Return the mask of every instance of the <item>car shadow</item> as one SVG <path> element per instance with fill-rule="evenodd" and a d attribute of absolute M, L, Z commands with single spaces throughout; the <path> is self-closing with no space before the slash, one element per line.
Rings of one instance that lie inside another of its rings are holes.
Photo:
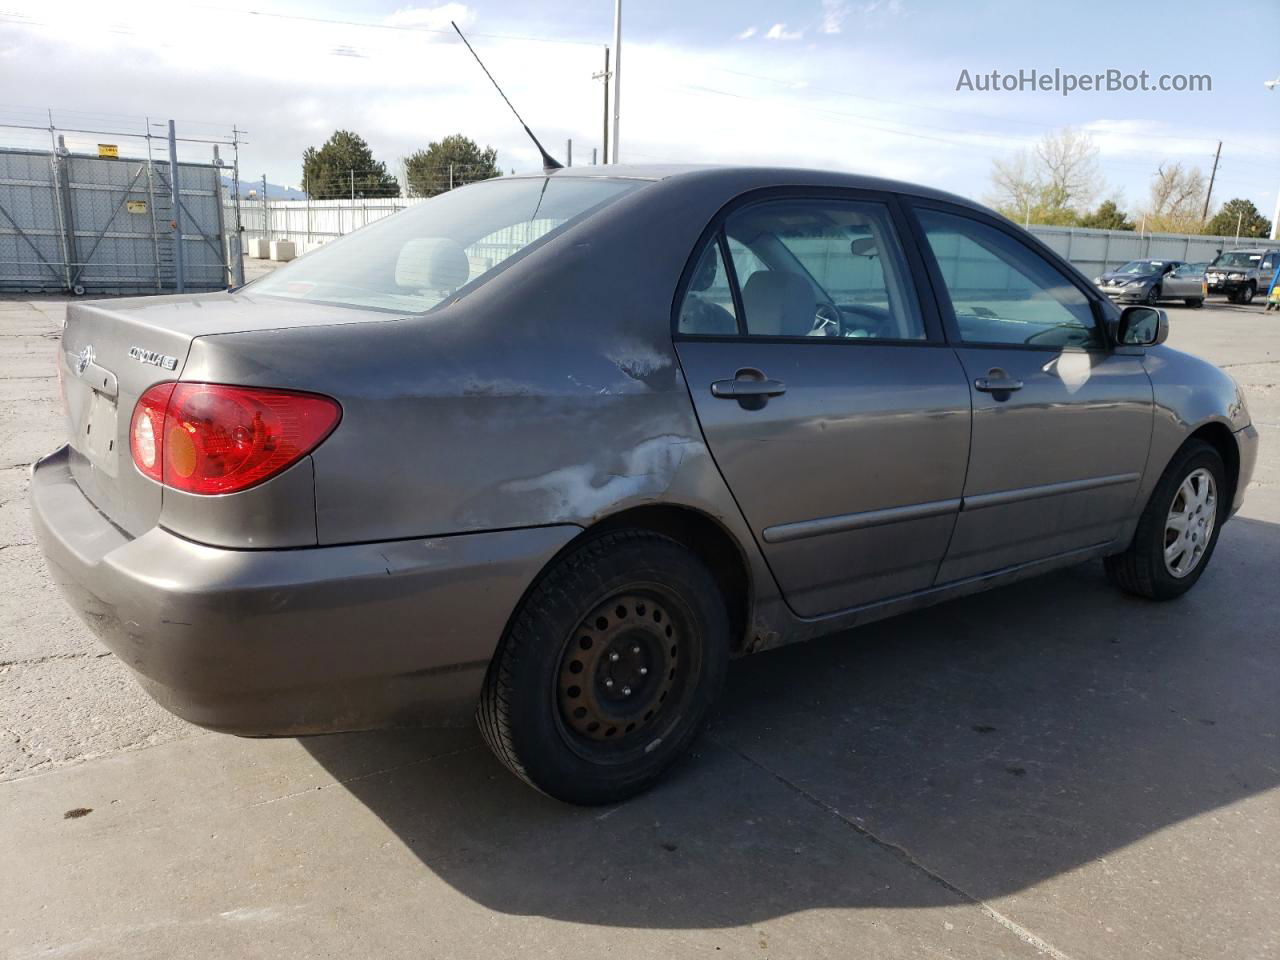
<path fill-rule="evenodd" d="M 589 810 L 563 805 L 535 793 L 499 767 L 473 731 L 403 731 L 312 738 L 302 741 L 313 757 L 389 827 L 429 870 L 475 901 L 495 911 L 611 926 L 678 928 L 734 926 L 821 907 L 912 907 L 956 903 L 956 889 L 981 900 L 1015 892 L 1109 854 L 1170 825 L 1278 786 L 1275 733 L 1280 727 L 1280 592 L 1263 588 L 1280 564 L 1280 526 L 1239 517 L 1226 527 L 1217 555 L 1196 589 L 1179 601 L 1159 605 L 1124 596 L 1109 585 L 1099 564 L 1089 564 L 840 635 L 751 657 L 734 664 L 720 711 L 705 735 L 659 787 L 627 804 Z"/>

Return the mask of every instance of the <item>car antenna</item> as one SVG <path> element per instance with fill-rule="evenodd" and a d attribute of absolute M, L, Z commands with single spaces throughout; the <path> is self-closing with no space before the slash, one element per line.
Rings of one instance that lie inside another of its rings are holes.
<path fill-rule="evenodd" d="M 483 63 L 454 21 L 450 21 L 453 28 L 486 75 L 504 100 L 540 153 L 542 160 L 544 172 L 548 173 L 554 170 L 563 168 L 562 164 L 549 155 L 524 121 Z"/>

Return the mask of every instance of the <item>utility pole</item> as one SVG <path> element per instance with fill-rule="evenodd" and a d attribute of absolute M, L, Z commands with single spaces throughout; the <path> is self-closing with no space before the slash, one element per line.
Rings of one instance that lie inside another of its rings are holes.
<path fill-rule="evenodd" d="M 609 152 L 609 128 L 610 124 L 609 107 L 609 85 L 612 74 L 610 70 L 610 47 L 604 46 L 604 70 L 593 74 L 592 79 L 602 80 L 603 90 L 603 127 L 602 144 L 603 162 L 608 164 Z"/>
<path fill-rule="evenodd" d="M 267 194 L 267 179 L 264 173 L 261 178 L 262 184 L 261 200 L 263 233 L 263 239 L 268 242 L 270 241 L 270 211 Z"/>
<path fill-rule="evenodd" d="M 591 162 L 592 166 L 597 165 L 597 148 L 593 147 L 592 150 L 592 158 Z"/>
<path fill-rule="evenodd" d="M 1278 188 L 1275 208 L 1272 220 L 1270 236 L 1272 240 L 1280 239 L 1280 190 Z M 1264 86 L 1269 90 L 1274 92 L 1280 84 L 1280 76 L 1273 80 L 1264 81 Z"/>
<path fill-rule="evenodd" d="M 572 167 L 572 138 L 567 139 L 566 148 L 566 167 Z"/>
<path fill-rule="evenodd" d="M 614 40 L 613 47 L 614 64 L 613 69 L 613 98 L 612 163 L 617 164 L 619 160 L 620 87 L 621 65 L 621 32 L 622 0 L 615 0 Z"/>
<path fill-rule="evenodd" d="M 350 180 L 350 199 L 354 202 L 355 198 L 354 175 L 354 171 L 352 168 L 349 172 Z"/>
<path fill-rule="evenodd" d="M 1202 222 L 1207 220 L 1211 197 L 1223 142 L 1219 141 L 1218 143 L 1205 200 L 1201 218 Z"/>
<path fill-rule="evenodd" d="M 173 228 L 175 249 L 175 289 L 177 293 L 185 293 L 184 256 L 182 244 L 182 226 L 181 201 L 177 155 L 175 125 L 173 120 L 168 120 L 168 138 L 170 169 L 170 184 L 172 199 Z"/>

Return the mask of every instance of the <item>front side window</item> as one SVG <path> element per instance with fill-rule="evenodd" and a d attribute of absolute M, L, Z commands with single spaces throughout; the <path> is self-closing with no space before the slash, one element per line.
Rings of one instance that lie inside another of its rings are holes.
<path fill-rule="evenodd" d="M 421 202 L 317 250 L 244 288 L 253 294 L 401 312 L 423 312 L 446 300 L 460 287 L 487 274 L 532 243 L 644 184 L 639 180 L 565 177 L 496 179 L 454 190 Z"/>
<path fill-rule="evenodd" d="M 1088 298 L 1053 264 L 1005 232 L 975 219 L 921 208 L 917 213 L 949 294 L 961 340 L 967 343 L 1031 345 L 1056 348 L 1069 347 L 1087 348 L 1103 346 Z"/>
<path fill-rule="evenodd" d="M 833 337 L 908 340 L 925 340 L 924 324 L 888 209 L 882 204 L 861 201 L 791 199 L 762 202 L 735 211 L 725 221 L 723 244 L 729 250 L 742 314 L 733 320 L 743 335 L 779 337 Z M 695 325 L 694 316 L 706 316 L 700 301 L 707 299 L 711 264 L 721 273 L 720 240 L 717 236 L 702 255 L 680 310 L 679 330 L 687 334 L 714 332 Z M 719 295 L 719 307 L 731 308 L 733 292 L 726 287 Z M 728 319 L 718 317 L 719 328 L 727 329 Z"/>

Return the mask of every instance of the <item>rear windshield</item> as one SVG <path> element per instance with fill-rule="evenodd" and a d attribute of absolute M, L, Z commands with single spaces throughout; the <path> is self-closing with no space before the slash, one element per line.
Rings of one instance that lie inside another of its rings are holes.
<path fill-rule="evenodd" d="M 527 247 L 643 185 L 645 181 L 599 178 L 495 179 L 454 190 L 423 201 L 319 249 L 258 280 L 246 288 L 251 294 L 401 312 L 422 312 L 438 305 L 464 285 L 485 275 Z"/>

